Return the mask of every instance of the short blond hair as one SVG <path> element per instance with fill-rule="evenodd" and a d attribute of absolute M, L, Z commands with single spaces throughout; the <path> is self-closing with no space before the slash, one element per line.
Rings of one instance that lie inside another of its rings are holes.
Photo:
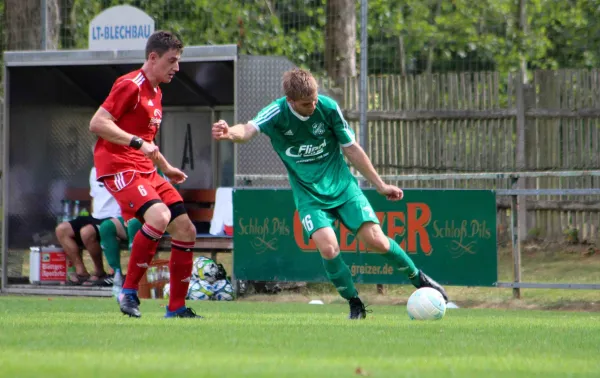
<path fill-rule="evenodd" d="M 318 88 L 317 82 L 310 72 L 306 70 L 298 68 L 295 68 L 284 73 L 282 82 L 283 90 L 286 96 L 287 97 L 294 101 L 300 100 L 312 96 L 317 92 Z"/>

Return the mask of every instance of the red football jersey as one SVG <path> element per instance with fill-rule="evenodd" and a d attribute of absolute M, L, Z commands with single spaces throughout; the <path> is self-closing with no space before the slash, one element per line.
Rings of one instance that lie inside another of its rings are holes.
<path fill-rule="evenodd" d="M 159 87 L 153 88 L 142 70 L 139 69 L 118 78 L 113 85 L 109 95 L 101 106 L 112 115 L 117 125 L 125 131 L 141 138 L 148 142 L 152 142 L 160 126 L 162 118 L 162 107 L 161 103 L 162 93 Z M 155 171 L 154 163 L 140 151 L 133 148 L 112 143 L 99 137 L 94 150 L 94 163 L 97 170 L 97 178 L 127 171 L 135 171 L 144 173 Z"/>

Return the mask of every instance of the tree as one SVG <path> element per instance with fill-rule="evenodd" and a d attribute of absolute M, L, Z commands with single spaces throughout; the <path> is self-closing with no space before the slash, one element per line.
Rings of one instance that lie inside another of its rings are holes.
<path fill-rule="evenodd" d="M 325 71 L 335 82 L 340 87 L 344 78 L 356 76 L 356 38 L 357 34 L 356 23 L 356 9 L 354 0 L 327 0 L 327 7 L 326 15 L 327 21 L 325 35 Z"/>
<path fill-rule="evenodd" d="M 369 74 L 383 74 L 458 71 L 497 70 L 504 72 L 518 69 L 521 57 L 526 59 L 528 69 L 598 67 L 600 62 L 600 9 L 595 0 L 527 0 L 527 28 L 525 34 L 519 26 L 518 0 L 405 0 L 401 2 L 389 0 L 368 0 Z M 241 54 L 280 55 L 288 57 L 291 61 L 318 74 L 326 73 L 337 79 L 356 74 L 356 41 L 359 23 L 355 17 L 360 1 L 342 0 L 239 0 L 222 1 L 205 0 L 47 0 L 48 48 L 86 48 L 89 23 L 94 16 L 112 5 L 128 4 L 138 7 L 155 19 L 156 27 L 173 30 L 179 34 L 187 45 L 202 44 L 237 44 Z M 39 49 L 41 44 L 39 0 L 5 0 L 4 25 L 5 47 L 12 49 Z M 61 28 L 59 42 L 57 26 Z M 57 4 L 62 8 L 59 16 Z"/>
<path fill-rule="evenodd" d="M 58 49 L 59 15 L 59 8 L 57 0 L 46 0 L 46 11 L 45 46 L 42 46 L 42 41 L 44 28 L 42 26 L 42 12 L 40 0 L 5 0 L 4 16 L 5 20 L 6 49 L 11 50 L 36 50 L 41 48 L 52 49 Z"/>

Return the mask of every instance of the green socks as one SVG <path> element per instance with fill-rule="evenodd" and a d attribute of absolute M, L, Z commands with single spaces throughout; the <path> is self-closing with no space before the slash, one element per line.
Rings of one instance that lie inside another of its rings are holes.
<path fill-rule="evenodd" d="M 414 285 L 418 286 L 419 282 L 419 277 L 418 270 L 412 260 L 394 240 L 388 237 L 390 244 L 390 248 L 387 254 L 383 255 L 396 264 L 397 269 L 404 272 L 408 277 Z"/>
<path fill-rule="evenodd" d="M 100 226 L 99 230 L 101 241 L 101 246 L 108 263 L 113 270 L 121 270 L 120 253 L 120 241 L 117 237 L 117 232 L 116 227 L 112 220 L 105 220 Z M 131 248 L 131 244 L 136 233 L 141 229 L 142 225 L 138 219 L 134 218 L 128 222 L 127 232 L 129 243 L 129 249 Z"/>
<path fill-rule="evenodd" d="M 358 293 L 353 282 L 350 270 L 343 260 L 339 253 L 335 258 L 328 260 L 323 258 L 323 263 L 328 277 L 342 297 L 348 300 L 358 296 Z"/>
<path fill-rule="evenodd" d="M 117 238 L 117 234 L 116 227 L 112 220 L 110 219 L 103 221 L 99 229 L 101 243 L 101 247 L 109 265 L 114 271 L 121 270 L 120 257 L 120 252 L 119 239 Z"/>
<path fill-rule="evenodd" d="M 357 296 L 358 294 L 353 282 L 351 273 L 349 268 L 343 260 L 339 253 L 334 259 L 328 260 L 323 258 L 323 263 L 328 277 L 343 298 L 348 300 Z M 390 249 L 384 256 L 388 258 L 397 269 L 405 273 L 413 284 L 418 287 L 419 283 L 419 271 L 412 260 L 393 239 L 389 238 L 390 244 Z"/>
<path fill-rule="evenodd" d="M 128 248 L 131 249 L 131 246 L 133 242 L 134 238 L 137 233 L 142 227 L 142 223 L 136 218 L 133 218 L 128 221 L 127 226 L 127 233 L 129 242 L 128 243 Z"/>

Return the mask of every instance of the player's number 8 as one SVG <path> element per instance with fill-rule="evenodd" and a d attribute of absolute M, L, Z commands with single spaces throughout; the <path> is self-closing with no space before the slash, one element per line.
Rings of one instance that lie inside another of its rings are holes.
<path fill-rule="evenodd" d="M 303 218 L 302 223 L 306 231 L 310 232 L 313 228 L 314 226 L 311 219 L 311 214 L 307 215 Z"/>
<path fill-rule="evenodd" d="M 144 187 L 142 186 L 144 185 L 139 185 L 138 188 L 139 191 L 142 196 L 146 196 L 148 194 Z"/>

